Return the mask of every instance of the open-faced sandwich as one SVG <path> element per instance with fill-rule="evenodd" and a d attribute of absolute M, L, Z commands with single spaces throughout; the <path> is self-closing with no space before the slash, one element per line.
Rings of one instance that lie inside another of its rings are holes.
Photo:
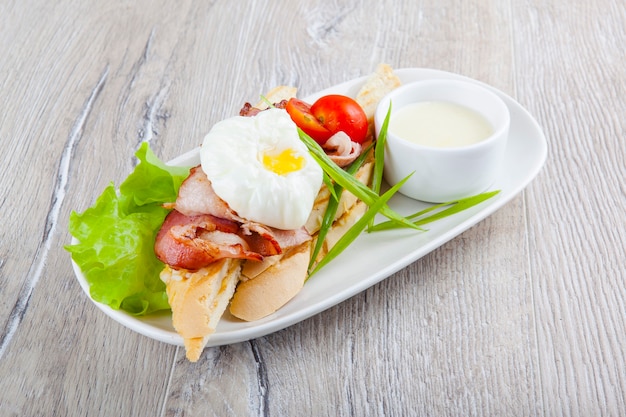
<path fill-rule="evenodd" d="M 166 266 L 160 276 L 166 284 L 175 329 L 184 339 L 188 360 L 197 360 L 220 318 L 229 306 L 231 315 L 246 321 L 258 320 L 276 311 L 296 295 L 303 286 L 311 268 L 366 210 L 366 205 L 348 192 L 342 193 L 332 224 L 326 231 L 317 251 L 313 252 L 326 208 L 332 196 L 323 179 L 323 172 L 299 138 L 298 127 L 319 143 L 331 160 L 344 169 L 360 158 L 361 162 L 353 175 L 364 184 L 369 184 L 374 164 L 372 148 L 368 146 L 373 142 L 373 113 L 377 102 L 400 83 L 388 66 L 381 65 L 365 84 L 355 99 L 343 96 L 325 96 L 310 105 L 298 99 L 293 87 L 276 87 L 254 106 L 245 104 L 239 115 L 216 124 L 206 136 L 201 149 L 201 165 L 192 168 L 189 176 L 181 185 L 178 196 L 156 238 L 155 253 Z"/>

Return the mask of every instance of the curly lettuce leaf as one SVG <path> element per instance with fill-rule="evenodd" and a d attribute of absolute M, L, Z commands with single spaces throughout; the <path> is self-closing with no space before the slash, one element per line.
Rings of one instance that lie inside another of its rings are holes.
<path fill-rule="evenodd" d="M 153 247 L 156 235 L 169 210 L 163 208 L 161 204 L 175 201 L 181 183 L 188 176 L 189 168 L 171 167 L 159 160 L 145 142 L 136 153 L 139 163 L 134 170 L 120 186 L 118 193 L 112 183 L 107 187 L 93 205 L 81 213 L 71 212 L 68 230 L 80 243 L 65 246 L 83 273 L 90 286 L 90 296 L 96 301 L 135 315 L 142 315 L 161 310 L 169 310 L 165 286 L 158 276 L 164 265 L 155 256 Z"/>

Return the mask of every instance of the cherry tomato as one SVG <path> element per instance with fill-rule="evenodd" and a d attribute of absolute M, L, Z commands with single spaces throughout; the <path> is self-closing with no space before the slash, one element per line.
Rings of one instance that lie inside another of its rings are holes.
<path fill-rule="evenodd" d="M 368 124 L 367 117 L 361 107 L 356 101 L 349 97 L 341 95 L 328 95 L 320 98 L 311 106 L 310 111 L 321 124 L 328 130 L 334 134 L 340 131 L 344 132 L 350 137 L 353 142 L 363 143 L 366 138 L 368 130 Z"/>
<path fill-rule="evenodd" d="M 341 131 L 345 132 L 353 142 L 363 143 L 366 138 L 368 130 L 367 117 L 358 103 L 349 97 L 341 95 L 328 95 L 320 98 L 311 106 L 305 102 L 296 98 L 289 99 L 286 109 L 292 119 L 301 129 L 322 146 L 333 134 Z"/>
<path fill-rule="evenodd" d="M 323 145 L 334 133 L 325 128 L 316 117 L 311 112 L 311 106 L 302 100 L 295 98 L 291 98 L 288 102 L 285 108 L 293 121 L 299 127 L 313 139 L 321 145 Z"/>

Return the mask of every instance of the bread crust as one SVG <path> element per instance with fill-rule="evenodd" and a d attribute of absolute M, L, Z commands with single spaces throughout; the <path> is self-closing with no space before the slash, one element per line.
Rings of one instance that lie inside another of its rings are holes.
<path fill-rule="evenodd" d="M 252 279 L 245 280 L 240 282 L 230 304 L 230 313 L 237 318 L 247 321 L 257 320 L 275 312 L 295 296 L 302 288 L 304 284 L 310 259 L 311 241 L 307 241 L 291 250 L 282 257 L 280 261 L 272 265 Z"/>
<path fill-rule="evenodd" d="M 213 334 L 220 319 L 227 307 L 233 295 L 240 276 L 242 261 L 238 259 L 225 258 L 215 262 L 197 271 L 173 270 L 167 265 L 161 274 L 161 278 L 166 284 L 166 291 L 172 311 L 172 323 L 177 333 L 183 337 L 187 358 L 193 362 L 197 361 L 209 338 Z"/>
<path fill-rule="evenodd" d="M 395 74 L 391 66 L 387 64 L 381 63 L 377 67 L 374 73 L 371 74 L 359 91 L 355 99 L 363 109 L 371 126 L 373 125 L 373 121 L 376 108 L 381 99 L 388 93 L 401 85 L 401 81 Z"/>

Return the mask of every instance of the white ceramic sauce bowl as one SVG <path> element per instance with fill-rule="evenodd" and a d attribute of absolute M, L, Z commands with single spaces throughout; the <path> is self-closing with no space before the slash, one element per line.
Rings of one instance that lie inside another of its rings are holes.
<path fill-rule="evenodd" d="M 375 113 L 376 134 L 378 135 L 391 103 L 390 127 L 397 111 L 412 103 L 435 101 L 452 103 L 471 109 L 483 116 L 492 125 L 492 134 L 482 141 L 469 145 L 454 147 L 439 147 L 420 145 L 397 136 L 388 130 L 384 162 L 384 178 L 387 183 L 394 185 L 412 173 L 410 179 L 400 188 L 399 192 L 413 199 L 435 203 L 449 202 L 486 191 L 494 182 L 498 174 L 506 146 L 510 122 L 509 110 L 503 100 L 494 93 L 476 83 L 457 80 L 436 79 L 416 82 L 401 86 L 391 92 L 381 100 Z"/>

